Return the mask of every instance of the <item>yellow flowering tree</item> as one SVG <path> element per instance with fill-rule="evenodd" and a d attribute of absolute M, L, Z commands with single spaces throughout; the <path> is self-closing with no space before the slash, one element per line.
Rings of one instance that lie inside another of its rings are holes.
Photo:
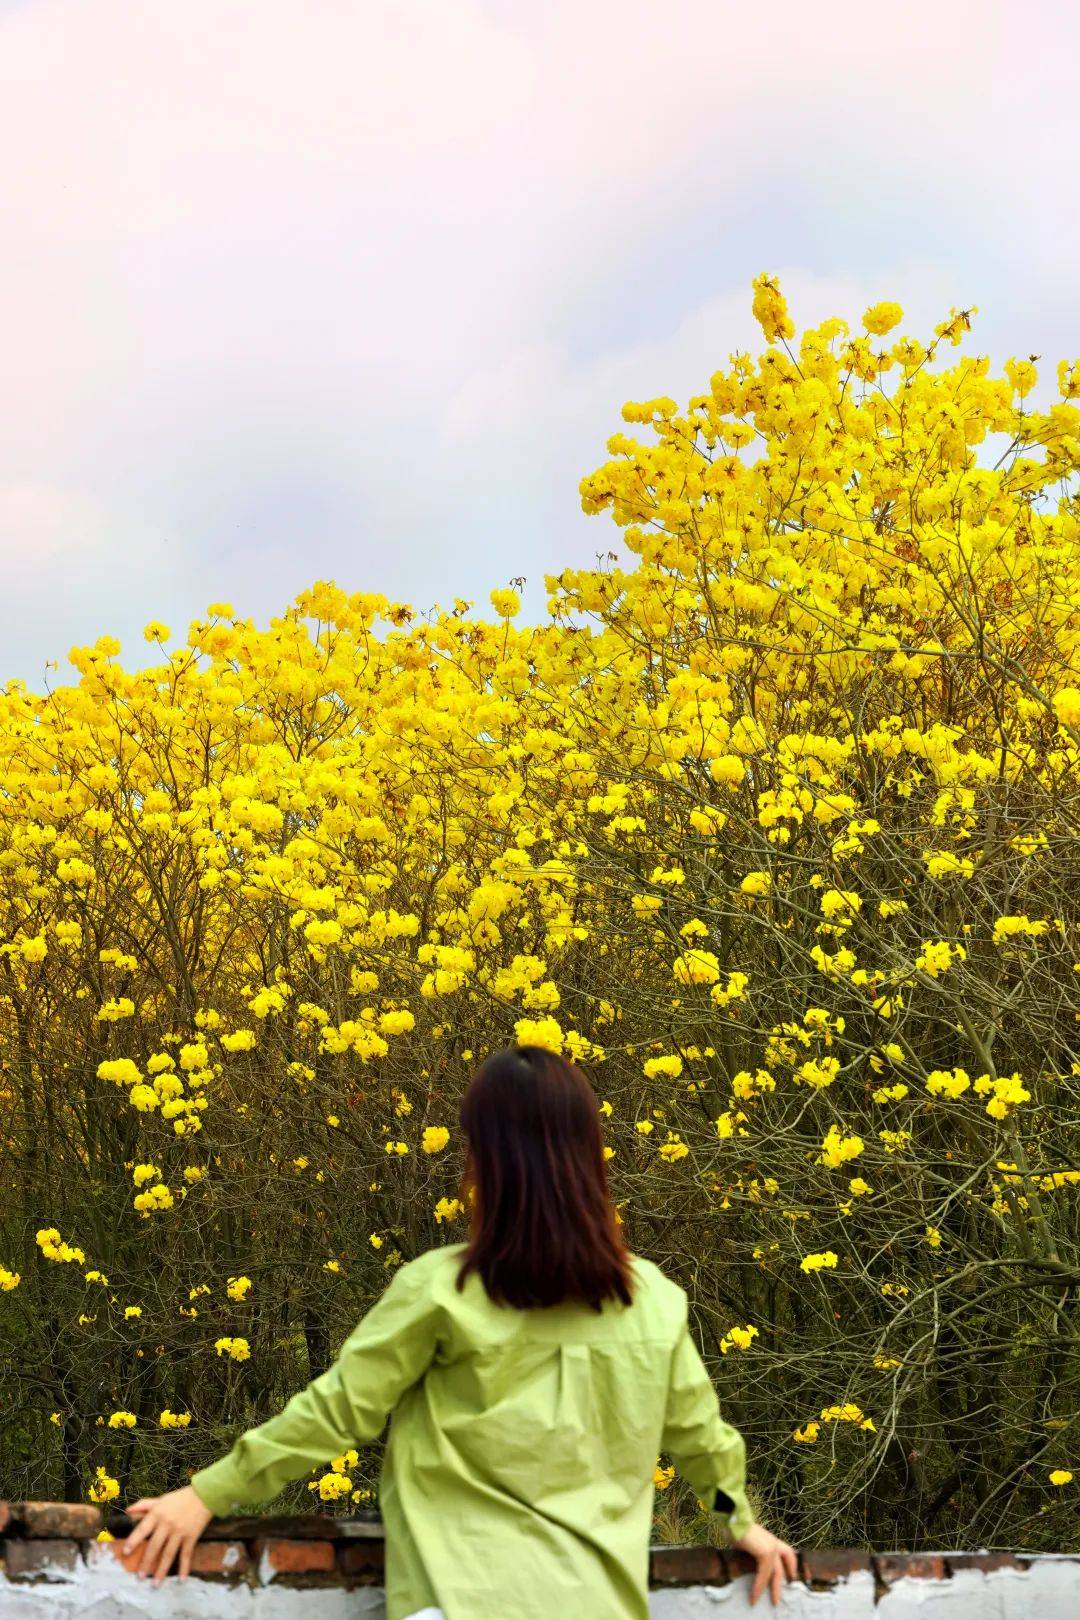
<path fill-rule="evenodd" d="M 72 653 L 79 680 L 38 695 L 13 682 L 0 700 L 0 1088 L 6 1163 L 0 1198 L 0 1317 L 18 1395 L 0 1413 L 4 1493 L 87 1495 L 116 1479 L 139 1492 L 178 1482 L 319 1370 L 401 1259 L 464 1232 L 455 1105 L 470 1071 L 491 1047 L 517 1039 L 550 1045 L 583 1063 L 596 1083 L 619 1210 L 631 1243 L 686 1284 L 726 1412 L 746 1433 L 763 1518 L 797 1542 L 1063 1544 L 1077 1434 L 1078 1132 L 1077 894 L 1080 364 L 1062 364 L 1057 401 L 1038 405 L 1035 364 L 955 357 L 973 312 L 955 310 L 928 342 L 898 335 L 899 306 L 868 309 L 856 334 L 838 319 L 798 336 L 778 285 L 765 275 L 753 287 L 764 353 L 734 356 L 684 408 L 666 397 L 629 405 L 581 499 L 620 525 L 627 558 L 550 577 L 547 620 L 523 627 L 514 588 L 421 619 L 406 605 L 317 583 L 264 631 L 217 603 L 174 649 L 164 625 L 147 627 L 159 661 L 129 672 L 109 638 Z M 294 1492 L 351 1507 L 370 1491 L 370 1464 L 349 1452 Z"/>

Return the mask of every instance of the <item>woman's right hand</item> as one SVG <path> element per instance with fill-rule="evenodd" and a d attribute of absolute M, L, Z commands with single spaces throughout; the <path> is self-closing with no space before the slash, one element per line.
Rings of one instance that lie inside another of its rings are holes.
<path fill-rule="evenodd" d="M 153 1498 L 142 1498 L 127 1509 L 129 1515 L 140 1521 L 126 1539 L 113 1541 L 113 1551 L 127 1568 L 141 1577 L 154 1576 L 154 1585 L 159 1586 L 176 1560 L 178 1577 L 183 1581 L 190 1573 L 194 1546 L 214 1516 L 192 1487 L 188 1485 Z"/>
<path fill-rule="evenodd" d="M 774 1606 L 779 1605 L 785 1580 L 796 1578 L 798 1573 L 797 1554 L 791 1546 L 778 1538 L 759 1524 L 755 1524 L 740 1538 L 734 1542 L 735 1546 L 751 1554 L 758 1563 L 750 1596 L 751 1605 L 755 1604 L 765 1587 L 769 1585 Z"/>

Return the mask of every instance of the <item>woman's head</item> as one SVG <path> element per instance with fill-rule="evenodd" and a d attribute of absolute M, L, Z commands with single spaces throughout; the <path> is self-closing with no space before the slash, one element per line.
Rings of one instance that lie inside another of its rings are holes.
<path fill-rule="evenodd" d="M 471 1270 L 478 1271 L 491 1298 L 522 1308 L 551 1305 L 566 1299 L 580 1299 L 599 1309 L 606 1298 L 631 1299 L 629 1260 L 610 1199 L 596 1097 L 580 1068 L 542 1047 L 523 1045 L 496 1051 L 476 1070 L 462 1100 L 460 1116 L 468 1147 L 466 1179 L 473 1196 L 472 1233 L 458 1279 L 460 1287 Z"/>

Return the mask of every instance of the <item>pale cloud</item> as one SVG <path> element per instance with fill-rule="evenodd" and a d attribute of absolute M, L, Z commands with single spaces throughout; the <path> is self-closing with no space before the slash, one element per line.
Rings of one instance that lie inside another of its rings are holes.
<path fill-rule="evenodd" d="M 542 603 L 541 573 L 588 561 L 616 532 L 579 514 L 577 479 L 600 460 L 626 396 L 696 391 L 733 347 L 754 343 L 748 280 L 760 268 L 780 270 L 798 318 L 857 314 L 871 297 L 896 296 L 924 326 L 957 302 L 983 305 L 979 341 L 1005 352 L 1075 353 L 1075 99 L 1067 78 L 1078 31 L 1071 15 L 1039 0 L 1024 10 L 1025 73 L 1016 56 L 1016 11 L 1002 4 L 914 0 L 900 12 L 851 0 L 752 8 L 705 0 L 547 0 L 185 0 L 0 0 L 0 195 L 5 421 L 0 468 L 0 554 L 6 576 L 2 674 L 36 675 L 44 659 L 112 630 L 138 658 L 141 623 L 158 616 L 180 629 L 213 598 L 264 619 L 316 576 L 426 604 L 528 575 L 527 606 Z"/>
<path fill-rule="evenodd" d="M 19 675 L 37 687 L 45 677 L 46 661 L 66 655 L 72 638 L 59 642 L 57 632 L 73 622 L 95 627 L 83 639 L 93 639 L 116 619 L 118 607 L 164 594 L 175 599 L 177 572 L 183 568 L 182 556 L 156 535 L 139 531 L 126 522 L 123 510 L 106 505 L 84 490 L 22 482 L 0 483 L 0 553 L 4 567 L 5 656 L 13 644 L 24 649 L 22 658 L 9 659 L 2 678 Z M 48 674 L 53 684 L 66 675 Z"/>

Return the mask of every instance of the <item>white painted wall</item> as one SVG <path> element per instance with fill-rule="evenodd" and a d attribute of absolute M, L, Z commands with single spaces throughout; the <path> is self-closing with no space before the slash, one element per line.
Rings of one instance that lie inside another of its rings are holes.
<path fill-rule="evenodd" d="M 829 1591 L 813 1592 L 800 1583 L 788 1583 L 780 1609 L 774 1609 L 766 1593 L 752 1609 L 748 1600 L 750 1581 L 746 1576 L 726 1586 L 658 1590 L 651 1595 L 652 1620 L 759 1620 L 775 1615 L 778 1620 L 1037 1620 L 1076 1620 L 1080 1613 L 1080 1560 L 1042 1558 L 1028 1570 L 960 1571 L 947 1580 L 904 1579 L 895 1585 L 875 1604 L 873 1578 L 867 1573 L 856 1574 Z M 122 1569 L 107 1545 L 95 1545 L 76 1572 L 52 1571 L 48 1579 L 33 1582 L 0 1580 L 0 1620 L 301 1620 L 386 1620 L 381 1593 L 374 1588 L 329 1589 L 236 1585 L 194 1578 L 183 1583 L 168 1577 L 158 1589 Z"/>

